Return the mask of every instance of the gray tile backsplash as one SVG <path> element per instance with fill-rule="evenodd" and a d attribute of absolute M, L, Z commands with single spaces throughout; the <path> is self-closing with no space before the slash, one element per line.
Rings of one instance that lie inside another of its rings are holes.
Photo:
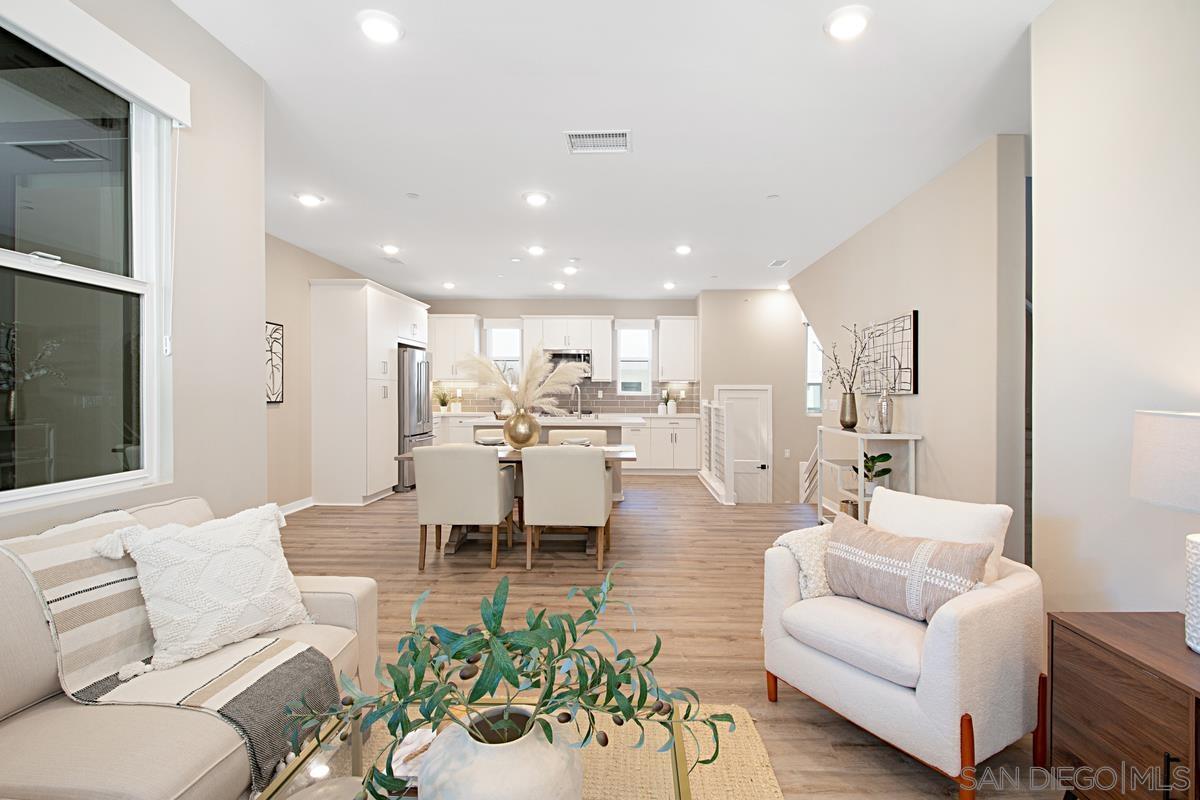
<path fill-rule="evenodd" d="M 653 395 L 618 395 L 615 382 L 605 383 L 584 382 L 581 386 L 582 392 L 582 405 L 584 410 L 602 413 L 655 414 L 663 389 L 668 389 L 677 399 L 679 413 L 699 413 L 698 383 L 655 383 Z M 461 400 L 463 412 L 489 412 L 498 409 L 498 402 L 480 397 L 474 387 L 464 387 L 459 384 L 451 383 L 444 386 L 453 401 Z M 561 407 L 566 408 L 569 404 L 569 398 L 564 397 L 559 400 Z M 686 392 L 686 397 L 679 401 L 678 395 L 681 390 Z M 455 394 L 461 388 L 462 398 L 456 398 Z M 434 387 L 438 388 L 442 385 L 435 382 Z M 604 394 L 603 398 L 597 397 L 600 392 Z"/>

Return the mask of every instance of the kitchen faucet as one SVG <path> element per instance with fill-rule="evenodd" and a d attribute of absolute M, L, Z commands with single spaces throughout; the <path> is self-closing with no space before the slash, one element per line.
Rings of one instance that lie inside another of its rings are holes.
<path fill-rule="evenodd" d="M 578 419 L 582 419 L 582 392 L 579 384 L 575 384 L 572 388 L 572 399 L 576 402 L 575 411 L 575 417 Z"/>

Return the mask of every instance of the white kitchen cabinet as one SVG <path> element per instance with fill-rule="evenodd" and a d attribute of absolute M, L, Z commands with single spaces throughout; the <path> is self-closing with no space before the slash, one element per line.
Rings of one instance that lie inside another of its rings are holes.
<path fill-rule="evenodd" d="M 658 317 L 658 381 L 695 382 L 698 378 L 697 356 L 698 336 L 697 317 Z"/>
<path fill-rule="evenodd" d="M 568 319 L 561 317 L 547 317 L 542 319 L 542 341 L 544 349 L 566 349 L 568 345 L 568 336 L 569 328 Z"/>
<path fill-rule="evenodd" d="M 428 306 L 366 279 L 314 279 L 310 280 L 311 362 L 312 497 L 318 505 L 363 505 L 387 494 L 398 481 L 399 438 L 398 433 L 397 342 L 408 339 L 402 326 L 414 324 L 411 307 L 424 314 Z"/>
<path fill-rule="evenodd" d="M 433 444 L 436 445 L 447 444 L 445 422 L 441 413 L 434 413 L 432 422 Z"/>
<path fill-rule="evenodd" d="M 523 318 L 523 337 L 522 342 L 524 355 L 527 361 L 529 354 L 543 345 L 544 337 L 544 328 L 542 318 Z"/>
<path fill-rule="evenodd" d="M 571 349 L 591 349 L 592 343 L 591 320 L 587 318 L 568 318 L 567 322 L 567 333 L 566 348 Z"/>
<path fill-rule="evenodd" d="M 614 374 L 613 345 L 613 319 L 601 319 L 597 318 L 590 321 L 591 377 L 592 382 L 612 382 Z"/>
<path fill-rule="evenodd" d="M 429 337 L 429 314 L 422 304 L 404 303 L 401 310 L 399 325 L 399 339 L 410 344 L 427 345 Z"/>
<path fill-rule="evenodd" d="M 629 426 L 622 428 L 622 444 L 634 444 L 637 458 L 633 464 L 628 465 L 624 468 L 640 468 L 647 469 L 651 468 L 652 455 L 651 428 L 647 425 Z"/>
<path fill-rule="evenodd" d="M 432 362 L 432 376 L 434 380 L 450 381 L 468 379 L 458 363 L 466 357 L 480 352 L 480 341 L 481 319 L 478 315 L 430 315 L 430 336 L 429 349 Z"/>
<path fill-rule="evenodd" d="M 697 426 L 692 424 L 673 428 L 674 436 L 672 455 L 672 467 L 677 470 L 699 470 L 699 439 Z"/>

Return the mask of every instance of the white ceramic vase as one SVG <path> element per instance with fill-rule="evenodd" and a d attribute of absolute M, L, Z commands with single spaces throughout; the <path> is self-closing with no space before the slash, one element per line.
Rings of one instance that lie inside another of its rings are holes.
<path fill-rule="evenodd" d="M 672 399 L 667 402 L 667 415 L 677 415 L 678 406 L 676 400 Z"/>
<path fill-rule="evenodd" d="M 517 741 L 501 744 L 487 744 L 478 741 L 457 725 L 451 725 L 440 732 L 420 761 L 419 791 L 421 800 L 537 800 L 581 800 L 583 770 L 580 748 L 571 746 L 578 738 L 573 723 L 561 724 L 553 722 L 554 743 L 548 742 L 539 725 Z"/>
<path fill-rule="evenodd" d="M 1194 651 L 1200 653 L 1200 534 L 1191 534 L 1186 537 L 1186 591 L 1185 614 L 1185 636 L 1188 647 Z"/>

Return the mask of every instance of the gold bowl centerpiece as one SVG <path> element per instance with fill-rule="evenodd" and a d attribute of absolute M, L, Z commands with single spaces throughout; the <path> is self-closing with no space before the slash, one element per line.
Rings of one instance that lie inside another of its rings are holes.
<path fill-rule="evenodd" d="M 586 376 L 588 367 L 580 363 L 564 362 L 555 366 L 539 344 L 530 354 L 526 368 L 516 383 L 511 382 L 494 362 L 484 357 L 473 355 L 459 363 L 468 376 L 477 382 L 480 394 L 490 399 L 509 402 L 516 411 L 504 421 L 503 434 L 506 442 L 517 450 L 539 442 L 541 426 L 534 415 L 535 410 L 554 416 L 563 416 L 568 412 L 558 407 L 558 397 L 569 394 L 572 388 Z"/>

